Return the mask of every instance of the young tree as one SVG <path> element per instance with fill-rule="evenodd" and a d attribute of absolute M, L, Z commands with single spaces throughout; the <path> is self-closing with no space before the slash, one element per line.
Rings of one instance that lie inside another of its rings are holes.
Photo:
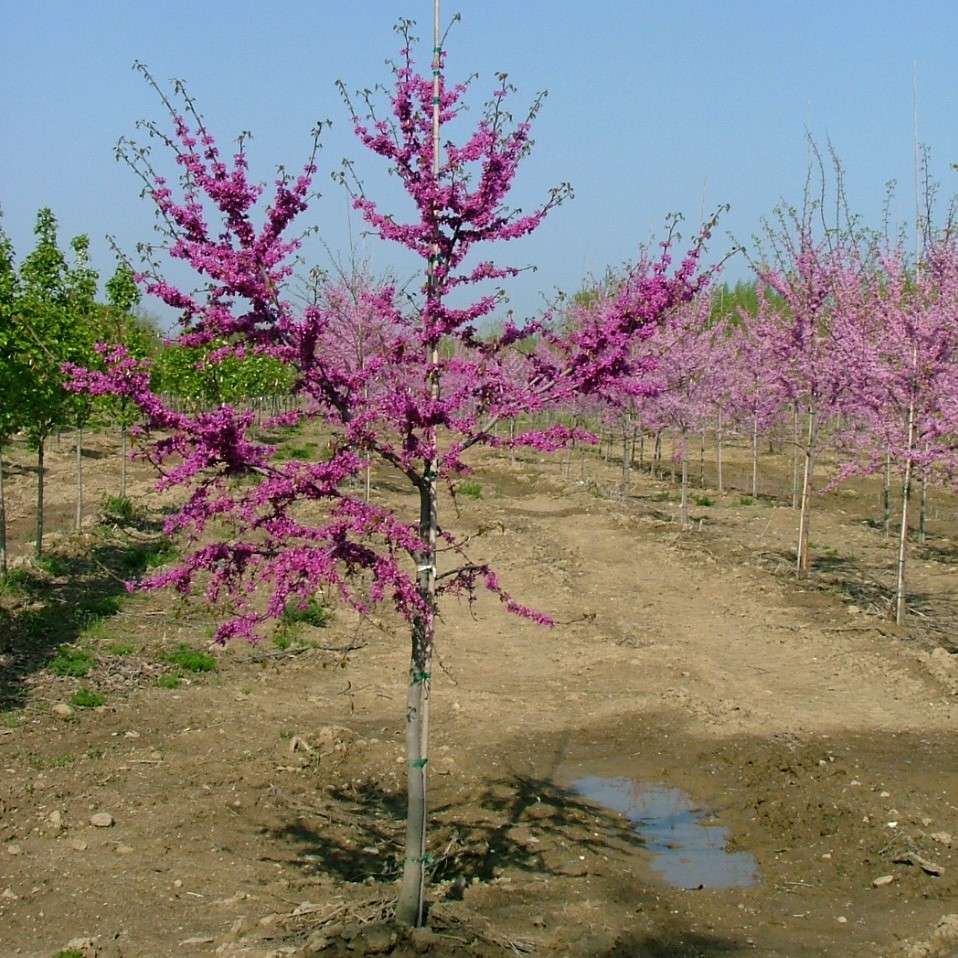
<path fill-rule="evenodd" d="M 76 292 L 85 305 L 86 290 L 85 239 L 76 238 L 74 249 L 78 259 L 72 271 L 57 244 L 57 223 L 52 211 L 46 208 L 39 211 L 35 228 L 37 245 L 21 264 L 19 274 L 19 292 L 15 303 L 14 334 L 17 338 L 22 374 L 21 407 L 28 438 L 37 450 L 36 555 L 41 555 L 44 527 L 45 440 L 56 430 L 68 424 L 76 410 L 77 397 L 65 390 L 61 364 L 71 361 L 82 362 L 88 358 L 89 331 L 85 326 L 84 308 L 73 309 L 73 297 Z"/>
<path fill-rule="evenodd" d="M 795 443 L 804 457 L 801 486 L 799 527 L 796 554 L 796 575 L 806 577 L 809 570 L 808 542 L 814 489 L 814 472 L 820 447 L 823 426 L 848 397 L 854 395 L 861 379 L 860 371 L 849 363 L 842 346 L 858 341 L 855 332 L 849 328 L 859 315 L 847 305 L 854 302 L 863 269 L 860 254 L 849 236 L 828 234 L 822 239 L 814 238 L 809 208 L 801 218 L 794 214 L 777 238 L 778 267 L 759 266 L 759 277 L 765 292 L 760 296 L 757 320 L 766 340 L 778 387 L 786 400 L 802 413 L 804 437 L 799 435 L 797 411 Z"/>
<path fill-rule="evenodd" d="M 415 312 L 404 311 L 391 284 L 364 292 L 364 302 L 380 316 L 381 339 L 373 362 L 347 365 L 325 346 L 335 316 L 320 303 L 298 310 L 284 293 L 298 241 L 284 235 L 305 207 L 316 166 L 311 158 L 298 178 L 280 176 L 260 227 L 253 220 L 261 188 L 250 183 L 243 151 L 226 160 L 188 98 L 181 113 L 170 102 L 181 181 L 177 190 L 145 165 L 145 155 L 128 145 L 128 158 L 144 175 L 170 235 L 169 253 L 206 277 L 208 295 L 188 294 L 154 274 L 145 278 L 146 290 L 181 311 L 187 328 L 179 342 L 192 347 L 225 341 L 209 358 L 214 363 L 251 352 L 273 357 L 295 369 L 298 406 L 272 424 L 319 419 L 332 434 L 328 458 L 320 462 L 276 461 L 272 448 L 249 437 L 253 414 L 225 405 L 190 415 L 169 409 L 150 389 L 148 368 L 119 349 L 106 350 L 107 372 L 72 369 L 76 389 L 129 396 L 142 409 L 149 427 L 166 433 L 150 447 L 164 484 L 189 484 L 193 493 L 166 529 L 193 535 L 194 547 L 177 566 L 146 581 L 186 593 L 203 582 L 209 599 L 229 598 L 237 613 L 218 628 L 218 638 L 253 637 L 261 624 L 326 588 L 363 614 L 388 601 L 412 627 L 406 715 L 408 773 L 406 848 L 397 917 L 408 925 L 422 922 L 426 872 L 427 775 L 432 657 L 439 601 L 488 589 L 512 612 L 548 624 L 548 617 L 520 605 L 503 589 L 493 569 L 468 559 L 465 542 L 440 520 L 440 492 L 469 470 L 464 455 L 476 446 L 506 446 L 493 432 L 497 423 L 593 393 L 631 372 L 631 345 L 697 290 L 698 243 L 673 271 L 668 241 L 655 259 L 643 258 L 630 270 L 617 294 L 569 337 L 550 331 L 545 324 L 507 325 L 493 339 L 479 337 L 476 326 L 501 300 L 496 290 L 478 296 L 471 304 L 452 306 L 449 298 L 477 284 L 513 277 L 518 270 L 483 259 L 468 267 L 465 258 L 482 246 L 530 234 L 569 191 L 559 187 L 532 214 L 511 213 L 504 205 L 520 163 L 529 150 L 531 123 L 542 101 L 536 100 L 527 119 L 511 126 L 505 104 L 511 89 L 502 81 L 472 133 L 461 145 L 442 141 L 441 129 L 460 114 L 466 85 L 448 86 L 437 16 L 432 69 L 424 77 L 415 70 L 409 22 L 400 25 L 403 44 L 385 117 L 353 115 L 360 141 L 390 164 L 413 202 L 417 218 L 402 224 L 359 191 L 354 206 L 384 239 L 405 245 L 425 262 L 425 279 Z M 350 491 L 372 457 L 395 470 L 418 499 L 417 517 L 403 517 Z M 575 431 L 557 426 L 518 433 L 512 443 L 552 451 L 570 440 Z M 520 376 L 500 358 L 537 333 L 542 349 L 522 356 Z M 214 519 L 231 524 L 230 536 L 204 544 L 195 543 Z M 298 505 L 305 500 L 324 507 L 311 521 Z M 253 603 L 255 592 L 266 593 L 262 606 Z"/>
<path fill-rule="evenodd" d="M 753 311 L 740 310 L 737 323 L 727 328 L 731 350 L 726 355 L 725 371 L 729 387 L 730 404 L 734 417 L 750 436 L 751 446 L 751 496 L 758 497 L 758 447 L 760 434 L 769 429 L 780 419 L 784 403 L 782 389 L 774 368 L 775 359 L 770 348 L 775 338 L 777 328 L 764 322 L 768 313 L 764 290 L 757 294 Z"/>
<path fill-rule="evenodd" d="M 14 317 L 18 292 L 18 280 L 12 243 L 0 227 L 0 574 L 5 575 L 7 571 L 7 529 L 5 503 L 3 454 L 5 445 L 22 425 L 22 411 L 20 354 L 14 324 Z"/>
<path fill-rule="evenodd" d="M 106 282 L 107 305 L 101 313 L 101 340 L 123 346 L 132 357 L 143 358 L 152 351 L 151 338 L 132 313 L 140 301 L 140 291 L 136 284 L 133 269 L 121 259 L 112 277 Z M 130 427 L 136 422 L 137 412 L 135 405 L 126 397 L 118 397 L 109 402 L 109 412 L 119 427 L 121 439 L 121 469 L 120 494 L 124 499 L 127 494 L 128 450 L 128 435 Z"/>
<path fill-rule="evenodd" d="M 70 244 L 75 257 L 66 274 L 66 284 L 69 342 L 59 344 L 64 360 L 86 365 L 94 361 L 93 345 L 97 336 L 98 307 L 95 300 L 99 275 L 89 266 L 89 240 L 84 234 L 72 239 Z M 82 527 L 84 499 L 82 457 L 83 431 L 92 411 L 92 402 L 89 397 L 66 391 L 65 398 L 76 430 L 75 443 L 75 470 L 76 484 L 75 529 L 79 532 Z"/>
<path fill-rule="evenodd" d="M 710 295 L 705 291 L 690 303 L 675 311 L 647 344 L 647 348 L 658 358 L 659 374 L 656 393 L 648 398 L 646 417 L 657 430 L 668 429 L 675 438 L 673 454 L 681 463 L 680 523 L 683 530 L 689 528 L 689 434 L 701 428 L 708 420 L 715 393 L 715 367 L 722 365 L 715 362 L 716 337 L 708 327 L 710 307 Z"/>
<path fill-rule="evenodd" d="M 864 376 L 847 403 L 850 415 L 843 431 L 844 445 L 858 455 L 839 477 L 897 469 L 902 489 L 894 610 L 896 622 L 903 625 L 907 603 L 907 566 L 911 500 L 915 473 L 935 472 L 954 482 L 958 476 L 958 296 L 958 247 L 948 238 L 930 242 L 919 264 L 909 264 L 901 249 L 885 250 L 876 268 L 859 287 L 857 304 L 858 323 L 848 328 L 859 333 L 854 365 Z"/>

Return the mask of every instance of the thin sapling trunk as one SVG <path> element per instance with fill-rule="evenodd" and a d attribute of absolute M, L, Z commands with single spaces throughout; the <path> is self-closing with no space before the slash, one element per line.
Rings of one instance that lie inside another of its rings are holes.
<path fill-rule="evenodd" d="M 127 495 L 127 469 L 128 443 L 127 428 L 125 424 L 121 426 L 121 497 L 125 499 Z"/>
<path fill-rule="evenodd" d="M 801 499 L 801 506 L 796 568 L 798 577 L 803 578 L 807 576 L 809 568 L 808 547 L 815 446 L 816 426 L 816 414 L 810 409 L 808 416 L 808 427 L 807 442 L 805 446 L 805 457 Z"/>
<path fill-rule="evenodd" d="M 915 396 L 913 387 L 908 410 L 907 441 L 902 488 L 902 501 L 896 583 L 896 594 L 895 623 L 901 626 L 904 622 L 906 608 L 906 571 L 909 513 L 909 508 L 913 471 L 912 459 L 915 442 Z M 913 352 L 913 363 L 917 367 L 917 346 Z"/>
<path fill-rule="evenodd" d="M 753 415 L 752 446 L 752 469 L 751 494 L 753 498 L 757 498 L 758 494 L 758 417 Z"/>
<path fill-rule="evenodd" d="M 724 493 L 723 462 L 723 435 L 722 414 L 719 410 L 717 425 L 717 432 L 716 436 L 717 444 L 717 482 L 719 495 Z"/>
<path fill-rule="evenodd" d="M 82 528 L 83 508 L 83 481 L 82 458 L 82 444 L 83 432 L 82 428 L 78 428 L 76 436 L 75 458 L 76 478 L 76 500 L 75 523 L 75 531 L 80 532 Z"/>
<path fill-rule="evenodd" d="M 2 444 L 0 444 L 0 574 L 6 575 L 8 570 L 7 559 L 7 538 L 5 505 L 4 473 L 3 454 L 4 450 Z"/>
<path fill-rule="evenodd" d="M 42 547 L 44 528 L 44 477 L 45 473 L 44 464 L 44 439 L 40 438 L 37 449 L 37 462 L 38 466 L 37 475 L 36 520 L 36 532 L 35 555 L 39 558 L 42 554 Z"/>
<path fill-rule="evenodd" d="M 887 542 L 890 536 L 891 514 L 891 457 L 890 453 L 886 453 L 884 470 L 883 471 L 882 494 L 883 516 L 883 530 L 884 538 Z"/>

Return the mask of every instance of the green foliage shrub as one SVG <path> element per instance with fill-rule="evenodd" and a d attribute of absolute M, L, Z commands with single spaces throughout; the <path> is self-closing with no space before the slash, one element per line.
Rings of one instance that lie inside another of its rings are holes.
<path fill-rule="evenodd" d="M 482 486 L 478 481 L 472 480 L 463 480 L 456 484 L 456 494 L 476 500 L 482 498 Z"/>
<path fill-rule="evenodd" d="M 207 652 L 195 649 L 186 644 L 179 644 L 177 648 L 165 654 L 162 660 L 184 671 L 194 673 L 214 672 L 217 668 L 216 658 Z"/>
<path fill-rule="evenodd" d="M 102 694 L 86 688 L 81 688 L 72 695 L 70 701 L 74 707 L 86 709 L 100 706 L 105 703 L 105 698 Z"/>
<path fill-rule="evenodd" d="M 289 627 L 299 624 L 304 624 L 320 628 L 325 627 L 331 619 L 331 611 L 321 598 L 314 596 L 309 599 L 306 605 L 301 607 L 295 602 L 290 602 L 283 614 L 281 622 L 283 626 Z"/>
<path fill-rule="evenodd" d="M 107 495 L 103 502 L 102 509 L 103 513 L 106 518 L 128 522 L 135 518 L 136 514 L 136 509 L 132 501 L 126 496 Z"/>
<path fill-rule="evenodd" d="M 65 646 L 61 646 L 49 665 L 50 670 L 60 677 L 84 677 L 90 672 L 94 664 L 94 660 L 91 654 L 83 650 Z"/>

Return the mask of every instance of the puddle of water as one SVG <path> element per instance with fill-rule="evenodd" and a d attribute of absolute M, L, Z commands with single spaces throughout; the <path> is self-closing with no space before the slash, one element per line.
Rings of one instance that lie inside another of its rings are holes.
<path fill-rule="evenodd" d="M 722 826 L 701 824 L 708 812 L 693 805 L 687 794 L 680 789 L 640 783 L 628 778 L 585 777 L 573 782 L 573 789 L 582 796 L 617 812 L 628 819 L 654 856 L 651 867 L 672 886 L 687 889 L 749 887 L 759 880 L 757 863 L 750 853 L 726 851 L 728 829 Z"/>

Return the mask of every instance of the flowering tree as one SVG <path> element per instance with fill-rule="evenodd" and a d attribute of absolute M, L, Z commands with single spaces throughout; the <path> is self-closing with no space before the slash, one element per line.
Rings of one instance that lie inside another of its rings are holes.
<path fill-rule="evenodd" d="M 675 311 L 645 346 L 656 360 L 655 392 L 647 399 L 645 418 L 656 430 L 669 429 L 675 438 L 673 454 L 681 463 L 680 523 L 683 530 L 689 526 L 689 458 L 688 441 L 689 433 L 701 428 L 708 419 L 715 392 L 713 356 L 716 335 L 708 328 L 710 301 L 708 292 L 704 291 L 692 301 Z"/>
<path fill-rule="evenodd" d="M 918 264 L 910 264 L 901 249 L 885 249 L 873 270 L 855 291 L 855 302 L 848 302 L 847 312 L 857 312 L 857 322 L 846 325 L 846 337 L 855 335 L 855 366 L 864 373 L 862 384 L 849 397 L 846 405 L 851 414 L 842 431 L 845 449 L 855 457 L 837 479 L 895 469 L 900 477 L 902 493 L 894 607 L 896 622 L 903 625 L 906 608 L 906 575 L 911 496 L 916 470 L 923 475 L 933 471 L 952 482 L 958 478 L 958 283 L 958 249 L 952 239 L 931 241 Z"/>
<path fill-rule="evenodd" d="M 730 405 L 736 420 L 751 436 L 751 496 L 758 496 L 758 442 L 760 433 L 770 428 L 780 417 L 783 404 L 781 384 L 776 375 L 770 350 L 776 330 L 774 325 L 769 328 L 766 289 L 758 292 L 754 314 L 743 309 L 739 311 L 737 324 L 730 325 L 728 363 L 725 368 L 729 389 Z"/>
<path fill-rule="evenodd" d="M 804 416 L 804 438 L 794 437 L 804 457 L 800 502 L 800 515 L 796 554 L 796 571 L 799 577 L 806 577 L 809 569 L 808 543 L 814 486 L 813 479 L 824 423 L 863 387 L 863 372 L 844 351 L 860 341 L 853 327 L 859 316 L 853 307 L 862 272 L 862 261 L 852 237 L 828 234 L 822 239 L 815 238 L 811 224 L 811 207 L 801 217 L 795 216 L 777 238 L 779 266 L 759 267 L 760 293 L 756 322 L 765 335 L 767 350 L 775 371 L 776 387 Z"/>
<path fill-rule="evenodd" d="M 107 305 L 101 308 L 99 326 L 102 339 L 125 347 L 129 354 L 140 357 L 146 356 L 152 343 L 146 331 L 133 315 L 133 311 L 140 299 L 140 293 L 135 281 L 134 272 L 128 264 L 120 261 L 113 276 L 106 282 Z M 108 399 L 106 411 L 119 427 L 121 438 L 121 471 L 120 494 L 125 499 L 127 492 L 128 430 L 136 421 L 138 411 L 128 398 Z"/>
<path fill-rule="evenodd" d="M 388 601 L 412 627 L 406 718 L 408 812 L 404 866 L 397 916 L 410 925 L 422 920 L 426 868 L 426 794 L 431 667 L 438 603 L 446 596 L 472 596 L 480 586 L 497 596 L 509 611 L 545 624 L 551 620 L 512 599 L 489 566 L 468 560 L 464 542 L 440 521 L 440 491 L 469 470 L 463 456 L 473 447 L 515 445 L 553 451 L 569 441 L 575 431 L 561 426 L 520 432 L 511 440 L 496 437 L 495 424 L 598 390 L 631 372 L 631 344 L 695 291 L 700 241 L 673 271 L 668 242 L 656 258 L 642 257 L 607 304 L 567 337 L 543 324 L 507 325 L 495 337 L 480 337 L 476 324 L 496 309 L 499 291 L 482 293 L 468 305 L 450 306 L 449 295 L 516 275 L 517 269 L 482 259 L 469 267 L 465 259 L 484 245 L 527 236 L 569 192 L 560 186 L 531 214 L 514 213 L 503 206 L 521 161 L 530 148 L 529 134 L 539 99 L 526 119 L 512 126 L 505 108 L 510 89 L 502 82 L 465 143 L 441 145 L 440 129 L 461 113 L 465 85 L 447 86 L 437 18 L 432 70 L 423 77 L 414 67 L 409 23 L 399 25 L 404 43 L 384 117 L 353 113 L 356 132 L 363 144 L 390 164 L 415 204 L 416 219 L 402 224 L 358 190 L 354 205 L 382 238 L 405 245 L 423 259 L 425 279 L 416 311 L 405 312 L 391 284 L 363 291 L 362 305 L 377 315 L 377 348 L 368 362 L 347 362 L 327 345 L 337 316 L 322 300 L 297 309 L 285 292 L 298 242 L 285 234 L 307 204 L 315 163 L 311 157 L 299 177 L 280 176 L 260 226 L 253 221 L 262 188 L 250 182 L 244 152 L 225 159 L 188 97 L 180 110 L 169 100 L 175 134 L 168 138 L 182 171 L 178 191 L 152 169 L 144 152 L 127 143 L 126 156 L 145 179 L 167 230 L 169 254 L 191 265 L 208 283 L 205 297 L 183 291 L 151 271 L 140 277 L 146 290 L 182 312 L 185 330 L 179 342 L 192 347 L 222 342 L 207 358 L 212 364 L 250 353 L 273 357 L 295 370 L 296 409 L 271 421 L 274 426 L 318 418 L 332 434 L 329 457 L 322 462 L 278 461 L 271 447 L 250 437 L 253 415 L 227 405 L 190 414 L 170 410 L 150 389 L 148 366 L 119 349 L 104 349 L 106 372 L 73 369 L 76 390 L 126 395 L 143 410 L 148 428 L 166 433 L 147 452 L 161 470 L 160 486 L 183 484 L 193 489 L 184 507 L 167 521 L 167 531 L 191 536 L 194 544 L 178 565 L 147 580 L 146 587 L 172 586 L 183 594 L 202 584 L 210 600 L 230 599 L 236 613 L 218 628 L 217 638 L 252 637 L 267 619 L 279 617 L 290 602 L 305 604 L 320 589 L 331 590 L 362 615 Z M 417 495 L 418 516 L 404 517 L 354 494 L 352 482 L 372 458 L 394 469 Z M 535 334 L 541 348 L 521 354 L 519 366 L 501 359 Z M 231 525 L 230 535 L 202 545 L 197 541 L 217 521 Z M 320 517 L 308 522 L 298 504 L 320 503 Z"/>

